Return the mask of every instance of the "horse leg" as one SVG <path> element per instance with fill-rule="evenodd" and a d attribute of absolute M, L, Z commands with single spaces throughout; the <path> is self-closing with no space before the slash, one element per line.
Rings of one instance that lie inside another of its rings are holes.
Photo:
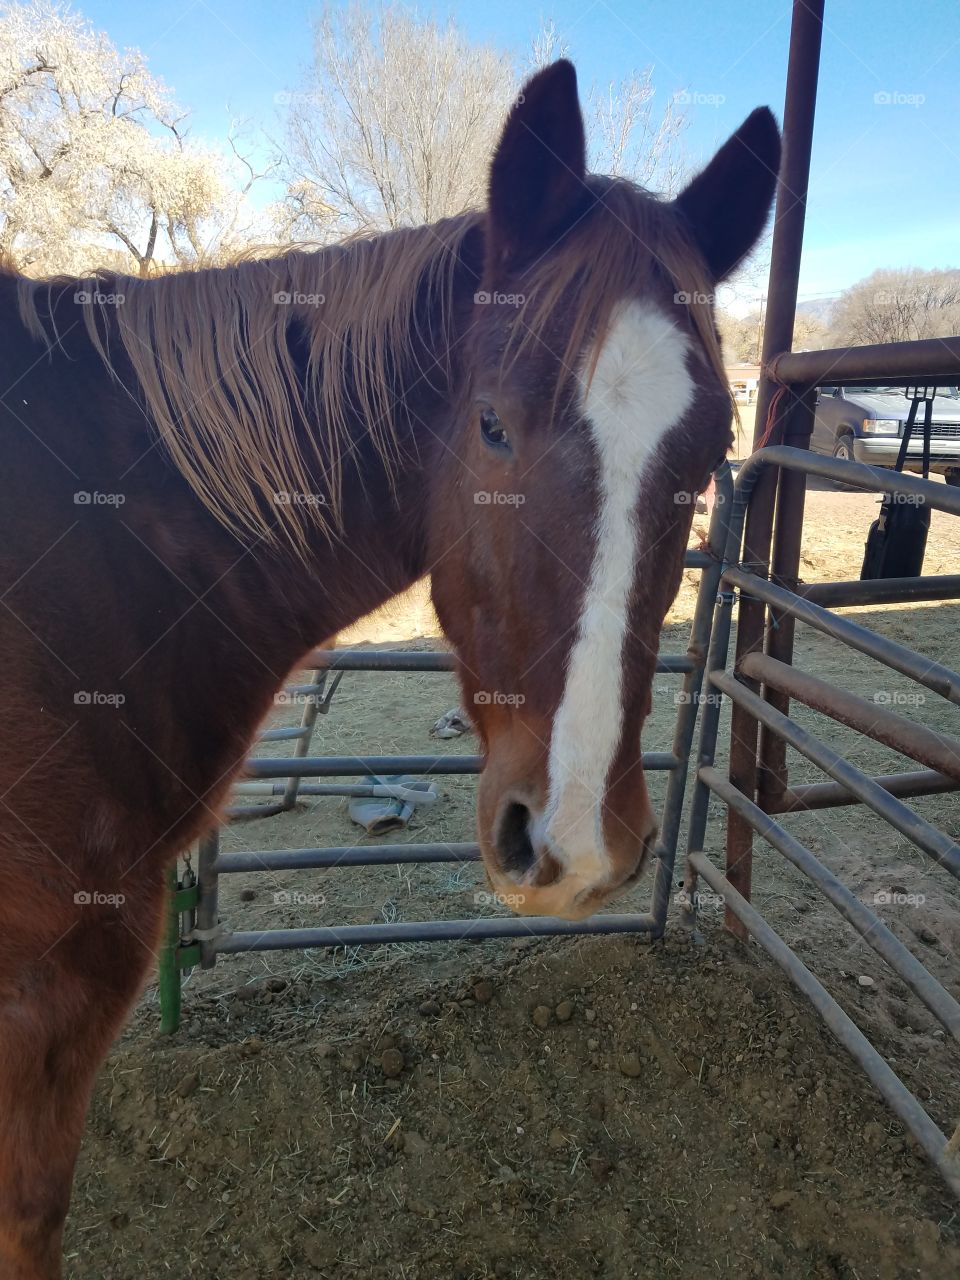
<path fill-rule="evenodd" d="M 44 880 L 38 875 L 28 889 L 25 879 L 15 914 L 8 894 L 0 906 L 0 1277 L 4 1280 L 57 1280 L 61 1275 L 61 1240 L 88 1104 L 96 1074 L 136 996 L 153 959 L 163 925 L 163 885 L 138 885 L 120 906 L 78 902 L 38 888 Z"/>

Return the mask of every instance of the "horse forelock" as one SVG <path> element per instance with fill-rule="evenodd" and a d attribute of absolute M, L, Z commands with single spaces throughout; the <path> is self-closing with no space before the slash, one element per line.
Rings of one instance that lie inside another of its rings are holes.
<path fill-rule="evenodd" d="M 550 252 L 541 256 L 510 285 L 524 300 L 517 308 L 506 359 L 519 360 L 539 343 L 558 310 L 567 310 L 569 318 L 557 356 L 572 381 L 580 377 L 586 356 L 588 379 L 620 305 L 629 298 L 662 291 L 663 284 L 686 299 L 675 311 L 679 323 L 691 325 L 695 339 L 694 349 L 706 370 L 723 388 L 728 384 L 713 311 L 714 285 L 701 254 L 672 203 L 647 192 L 626 179 L 591 176 L 587 180 L 594 198 L 588 209 Z M 659 282 L 652 280 L 654 271 L 662 277 Z M 731 414 L 736 411 L 731 395 Z"/>

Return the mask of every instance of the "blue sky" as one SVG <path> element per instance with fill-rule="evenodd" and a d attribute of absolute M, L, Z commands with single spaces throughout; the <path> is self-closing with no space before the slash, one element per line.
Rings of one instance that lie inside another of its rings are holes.
<path fill-rule="evenodd" d="M 960 266 L 960 9 L 957 0 L 925 0 L 908 7 L 890 0 L 828 0 L 800 297 L 831 295 L 878 267 Z M 551 18 L 568 44 L 582 83 L 605 82 L 652 64 L 656 89 L 664 101 L 680 90 L 691 94 L 684 148 L 693 169 L 703 162 L 753 107 L 764 102 L 782 115 L 791 5 L 788 0 L 558 0 L 543 9 L 509 0 L 486 0 L 482 3 L 419 4 L 420 11 L 455 18 L 472 38 L 525 54 L 542 20 Z M 295 88 L 310 54 L 313 0 L 171 0 L 161 7 L 122 0 L 89 0 L 76 6 L 118 45 L 139 47 L 191 114 L 194 135 L 212 139 L 225 137 L 231 117 L 244 117 L 277 136 L 283 131 L 274 95 Z"/>

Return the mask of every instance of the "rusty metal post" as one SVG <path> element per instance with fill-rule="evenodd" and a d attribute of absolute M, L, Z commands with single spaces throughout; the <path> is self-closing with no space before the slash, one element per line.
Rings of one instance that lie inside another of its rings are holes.
<path fill-rule="evenodd" d="M 795 592 L 798 586 L 807 476 L 800 471 L 780 470 L 778 484 L 770 577 L 775 584 Z M 758 804 L 765 810 L 783 796 L 787 788 L 786 746 L 783 740 L 765 727 L 761 727 L 757 773 Z M 813 427 L 817 390 L 809 389 L 799 396 L 791 394 L 784 431 L 783 444 L 808 450 Z M 796 618 L 791 614 L 777 614 L 772 608 L 769 613 L 770 623 L 766 638 L 766 653 L 785 664 L 792 664 Z M 784 690 L 765 687 L 764 697 L 785 715 L 789 713 L 789 696 Z"/>
<path fill-rule="evenodd" d="M 754 444 L 779 443 L 783 425 L 782 413 L 767 432 L 777 386 L 766 369 L 773 358 L 792 347 L 822 35 L 823 0 L 794 0 L 783 124 L 784 148 L 778 187 L 768 289 L 768 305 L 762 355 L 763 373 L 758 394 Z M 748 514 L 744 544 L 744 566 L 765 576 L 769 566 L 777 475 L 772 468 L 760 477 Z M 734 705 L 731 729 L 730 781 L 752 800 L 756 796 L 758 723 L 743 707 Z M 749 901 L 752 876 L 753 830 L 733 808 L 728 814 L 725 875 L 736 891 Z M 763 649 L 765 606 L 759 601 L 741 598 L 738 620 L 737 664 L 745 654 Z M 737 915 L 727 909 L 726 928 L 745 941 L 747 930 Z"/>

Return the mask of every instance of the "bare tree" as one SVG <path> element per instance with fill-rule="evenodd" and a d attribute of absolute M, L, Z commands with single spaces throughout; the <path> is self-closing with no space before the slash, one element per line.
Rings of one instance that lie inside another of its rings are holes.
<path fill-rule="evenodd" d="M 810 312 L 798 311 L 795 316 L 794 327 L 793 349 L 798 351 L 823 349 L 830 344 L 830 335 L 827 326 L 819 316 Z"/>
<path fill-rule="evenodd" d="M 764 328 L 764 316 L 758 308 L 740 316 L 723 309 L 717 311 L 717 322 L 721 337 L 725 359 L 729 362 L 755 364 L 760 363 Z M 795 350 L 822 349 L 828 343 L 828 332 L 826 326 L 817 316 L 804 312 L 798 312 L 795 317 L 793 346 Z"/>
<path fill-rule="evenodd" d="M 325 238 L 352 229 L 374 230 L 429 221 L 483 204 L 489 159 L 505 115 L 525 74 L 568 52 L 554 25 L 542 26 L 525 65 L 489 46 L 475 45 L 451 22 L 443 27 L 396 4 L 376 11 L 360 2 L 347 9 L 326 9 L 316 26 L 313 64 L 300 91 L 277 96 L 289 103 L 285 165 L 288 193 L 278 226 L 281 235 Z M 680 172 L 678 142 L 685 121 L 672 102 L 658 113 L 649 67 L 620 83 L 586 90 L 585 98 L 594 170 L 625 175 L 660 190 L 671 191 Z"/>
<path fill-rule="evenodd" d="M 879 270 L 844 291 L 834 308 L 832 318 L 832 338 L 838 345 L 893 342 L 948 336 L 960 333 L 960 270 L 924 270 L 911 268 L 899 270 Z"/>
<path fill-rule="evenodd" d="M 134 49 L 120 53 L 107 38 L 70 10 L 40 0 L 33 4 L 10 3 L 0 13 L 0 251 L 24 270 L 81 272 L 106 263 L 147 274 L 156 262 L 187 264 L 207 255 L 211 247 L 237 237 L 243 184 L 228 184 L 229 161 L 187 139 L 183 119 L 164 85 L 148 71 L 142 55 Z"/>
<path fill-rule="evenodd" d="M 759 360 L 760 345 L 762 338 L 762 323 L 759 310 L 740 316 L 729 311 L 717 310 L 717 325 L 720 333 L 725 361 L 729 363 L 741 363 L 756 364 Z"/>
<path fill-rule="evenodd" d="M 316 25 L 313 66 L 301 91 L 290 95 L 286 165 L 291 207 L 290 225 L 302 232 L 329 234 L 330 230 L 381 229 L 432 221 L 482 203 L 488 158 L 514 90 L 515 76 L 510 58 L 489 47 L 471 45 L 451 22 L 444 27 L 392 5 L 375 12 L 356 3 L 348 9 L 327 8 Z"/>

